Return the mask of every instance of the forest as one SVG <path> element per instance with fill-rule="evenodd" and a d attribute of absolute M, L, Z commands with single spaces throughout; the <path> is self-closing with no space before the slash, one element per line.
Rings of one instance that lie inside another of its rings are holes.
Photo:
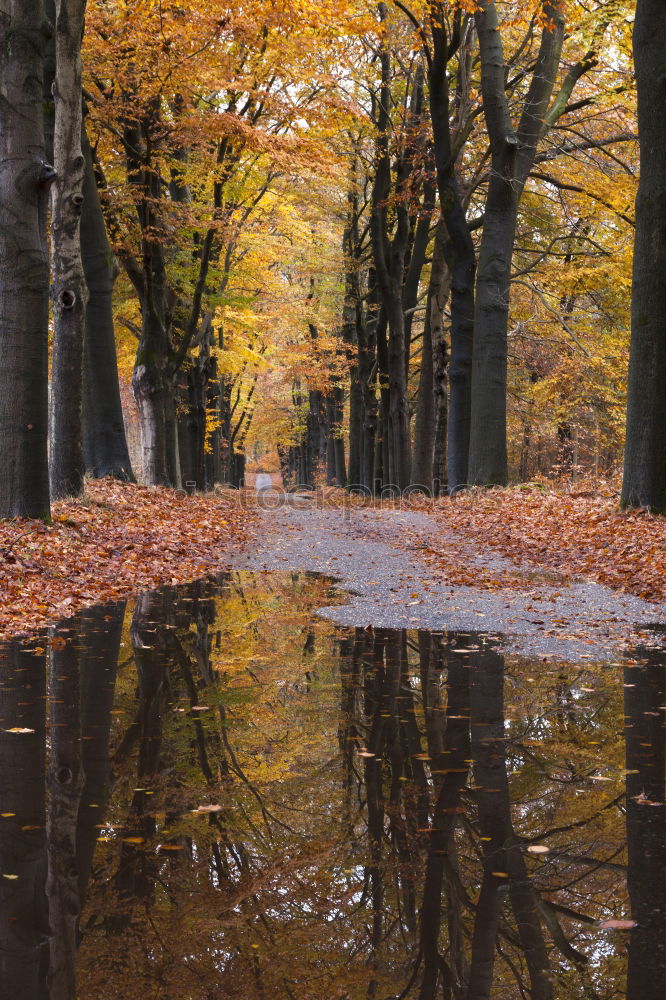
<path fill-rule="evenodd" d="M 662 1000 L 666 986 L 666 76 L 666 1 L 649 0 L 0 0 L 0 865 L 0 999 L 52 1000 Z"/>
<path fill-rule="evenodd" d="M 285 482 L 355 487 L 373 494 L 419 487 L 429 496 L 547 476 L 613 476 L 621 469 L 626 446 L 625 505 L 664 509 L 663 312 L 663 136 L 660 131 L 659 48 L 663 18 L 659 3 L 624 2 L 380 3 L 297 0 L 256 4 L 137 2 L 54 3 L 5 5 L 2 122 L 2 376 L 0 418 L 4 464 L 0 515 L 48 517 L 51 499 L 81 495 L 85 478 L 113 476 L 168 487 L 242 484 L 247 463 L 278 460 Z M 650 156 L 638 187 L 639 131 Z"/>

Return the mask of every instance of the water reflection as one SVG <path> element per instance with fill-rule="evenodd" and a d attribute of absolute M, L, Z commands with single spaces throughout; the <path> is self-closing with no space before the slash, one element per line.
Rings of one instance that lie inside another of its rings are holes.
<path fill-rule="evenodd" d="M 652 1000 L 663 995 L 666 976 L 665 666 L 661 636 L 646 639 L 618 663 L 576 665 L 505 658 L 494 635 L 335 629 L 313 613 L 333 600 L 328 580 L 310 575 L 236 574 L 142 595 L 133 607 L 117 605 L 87 611 L 48 635 L 3 646 L 0 656 L 0 996 L 24 999 L 120 998 L 295 1000 L 557 998 Z"/>

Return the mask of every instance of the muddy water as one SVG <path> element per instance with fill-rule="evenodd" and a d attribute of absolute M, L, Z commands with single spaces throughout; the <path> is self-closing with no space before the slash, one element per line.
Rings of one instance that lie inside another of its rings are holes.
<path fill-rule="evenodd" d="M 0 997 L 25 1000 L 70 998 L 196 1000 L 359 1000 L 363 998 L 577 998 L 649 1000 L 663 996 L 666 977 L 666 822 L 664 802 L 664 722 L 666 659 L 659 629 L 612 662 L 565 663 L 505 656 L 500 635 L 337 628 L 315 614 L 317 608 L 337 601 L 330 579 L 313 575 L 241 573 L 144 594 L 135 604 L 93 608 L 45 636 L 4 645 L 0 657 Z"/>

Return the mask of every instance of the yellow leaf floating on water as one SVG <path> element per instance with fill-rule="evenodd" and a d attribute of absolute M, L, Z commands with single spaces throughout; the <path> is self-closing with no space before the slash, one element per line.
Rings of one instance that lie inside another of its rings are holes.
<path fill-rule="evenodd" d="M 7 874 L 3 873 L 3 878 L 10 880 L 18 880 L 19 876 L 15 874 Z"/>
<path fill-rule="evenodd" d="M 28 734 L 36 732 L 33 728 L 18 727 L 13 727 L 4 730 L 5 732 L 19 734 Z"/>

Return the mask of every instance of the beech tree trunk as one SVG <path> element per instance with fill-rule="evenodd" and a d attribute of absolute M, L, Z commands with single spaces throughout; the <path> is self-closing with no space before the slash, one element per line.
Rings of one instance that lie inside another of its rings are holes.
<path fill-rule="evenodd" d="M 533 163 L 539 140 L 548 126 L 561 111 L 559 102 L 549 111 L 549 105 L 559 64 L 564 34 L 564 18 L 560 5 L 550 0 L 543 0 L 542 7 L 546 22 L 542 28 L 540 46 L 523 106 L 519 126 L 514 131 L 505 90 L 505 63 L 497 10 L 494 0 L 490 1 L 475 14 L 481 61 L 481 85 L 485 120 L 490 140 L 492 166 L 485 207 L 483 232 L 477 273 L 472 374 L 472 399 L 468 480 L 474 485 L 503 485 L 508 480 L 506 430 L 507 339 L 511 263 L 521 194 Z M 570 71 L 562 89 L 569 95 L 577 78 L 590 65 L 585 60 Z"/>
<path fill-rule="evenodd" d="M 3 466 L 0 482 L 0 517 L 49 517 L 50 509 L 47 444 L 48 422 L 48 310 L 49 278 L 45 232 L 48 192 L 55 170 L 45 161 L 42 92 L 43 52 L 45 36 L 44 10 L 40 0 L 0 0 L 0 236 L 0 359 L 0 437 Z"/>
<path fill-rule="evenodd" d="M 664 39 L 666 35 L 666 7 L 661 0 L 638 0 L 634 25 L 633 43 L 638 99 L 638 123 L 641 171 L 636 206 L 636 228 L 633 270 L 631 337 L 628 394 L 627 427 L 622 498 L 622 506 L 642 506 L 666 514 L 666 283 L 664 279 L 666 272 L 666 123 L 663 116 L 666 103 L 666 74 L 664 64 Z"/>
<path fill-rule="evenodd" d="M 462 449 L 468 444 L 469 422 L 462 414 L 469 414 L 469 368 L 462 380 L 453 388 L 449 351 L 444 324 L 444 308 L 451 289 L 452 275 L 446 264 L 445 255 L 446 227 L 440 223 L 436 235 L 428 300 L 428 323 L 432 354 L 433 384 L 432 480 L 434 493 L 438 495 L 454 488 L 464 484 L 460 478 L 465 475 L 466 463 L 462 463 Z M 459 334 L 456 341 L 459 361 L 462 351 L 462 339 Z M 452 334 L 451 356 L 453 356 L 453 332 L 456 326 L 452 322 Z M 471 332 L 470 328 L 469 347 L 471 353 Z"/>
<path fill-rule="evenodd" d="M 116 273 L 116 264 L 108 238 L 93 169 L 92 151 L 84 128 L 82 135 L 83 154 L 86 162 L 83 184 L 83 203 L 80 222 L 81 254 L 88 295 L 84 334 L 82 411 L 84 467 L 87 473 L 96 478 L 109 476 L 134 482 L 134 477 L 127 444 L 120 395 L 113 315 L 113 290 Z"/>
<path fill-rule="evenodd" d="M 467 485 L 471 413 L 472 361 L 474 330 L 474 304 L 475 250 L 458 186 L 455 170 L 455 156 L 451 140 L 449 83 L 447 66 L 450 55 L 444 12 L 441 3 L 431 8 L 431 27 L 433 39 L 433 55 L 430 70 L 430 102 L 440 207 L 446 228 L 446 236 L 442 248 L 451 277 L 451 345 L 448 377 L 450 397 L 447 415 L 446 408 L 446 388 L 442 382 L 446 374 L 446 359 L 440 355 L 444 342 L 439 335 L 441 324 L 433 328 L 433 347 L 436 351 L 435 370 L 441 369 L 435 380 L 437 426 L 435 433 L 434 479 L 440 484 L 447 482 L 450 492 Z M 444 446 L 443 433 L 448 435 L 448 448 Z"/>
<path fill-rule="evenodd" d="M 51 493 L 55 498 L 83 494 L 82 394 L 84 329 L 88 294 L 81 256 L 80 225 L 85 169 L 85 160 L 81 147 L 82 121 L 82 70 L 80 53 L 86 0 L 56 0 L 55 42 L 56 60 L 54 88 L 55 114 L 54 141 L 54 165 L 56 176 L 51 193 L 53 340 L 50 444 L 51 451 L 50 474 Z"/>
<path fill-rule="evenodd" d="M 411 450 L 406 371 L 406 335 L 402 296 L 409 231 L 408 209 L 401 197 L 406 179 L 406 163 L 401 163 L 396 187 L 398 192 L 395 233 L 390 241 L 387 236 L 387 203 L 391 182 L 391 165 L 389 148 L 391 59 L 383 41 L 381 51 L 381 85 L 379 99 L 379 116 L 376 146 L 376 172 L 372 195 L 371 229 L 374 265 L 388 324 L 388 415 L 388 448 L 389 468 L 383 467 L 384 482 L 404 490 L 411 482 Z M 385 21 L 387 16 L 386 6 L 383 2 L 378 4 L 381 22 Z"/>

